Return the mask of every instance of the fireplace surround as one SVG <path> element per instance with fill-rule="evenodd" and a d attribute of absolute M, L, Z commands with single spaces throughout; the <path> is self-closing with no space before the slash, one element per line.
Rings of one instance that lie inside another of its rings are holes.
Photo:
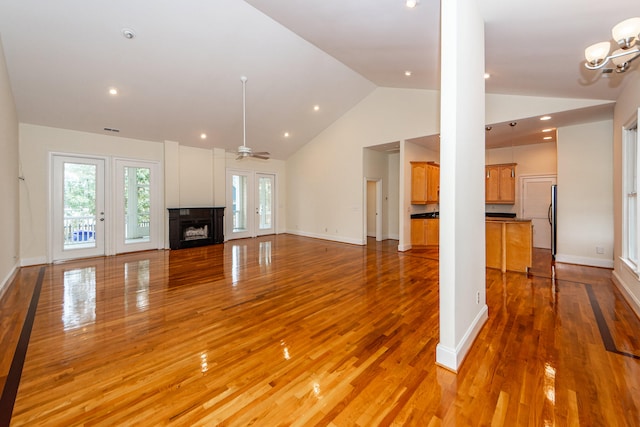
<path fill-rule="evenodd" d="M 186 208 L 169 208 L 169 241 L 171 249 L 178 249 L 209 245 L 224 242 L 223 224 L 224 212 L 224 207 L 199 207 L 195 208 L 190 207 Z"/>

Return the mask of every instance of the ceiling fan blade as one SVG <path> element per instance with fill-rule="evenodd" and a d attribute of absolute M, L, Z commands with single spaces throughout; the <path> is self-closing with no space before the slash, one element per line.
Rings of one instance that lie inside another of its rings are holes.
<path fill-rule="evenodd" d="M 256 153 L 252 155 L 252 157 L 260 159 L 268 160 L 269 158 L 269 157 L 262 155 L 258 154 L 260 153 Z"/>
<path fill-rule="evenodd" d="M 270 153 L 268 152 L 253 152 L 253 155 L 270 156 Z"/>

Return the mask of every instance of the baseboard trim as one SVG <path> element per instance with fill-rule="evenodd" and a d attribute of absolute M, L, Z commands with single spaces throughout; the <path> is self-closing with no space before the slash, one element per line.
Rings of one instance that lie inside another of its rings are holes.
<path fill-rule="evenodd" d="M 453 372 L 457 373 L 461 365 L 479 333 L 482 328 L 488 319 L 488 306 L 485 304 L 480 311 L 468 329 L 460 342 L 455 349 L 450 347 L 445 346 L 439 343 L 436 348 L 436 364 L 437 364 Z"/>
<path fill-rule="evenodd" d="M 561 254 L 557 254 L 555 258 L 556 262 L 589 266 L 595 267 L 608 268 L 614 268 L 614 261 L 612 260 L 593 258 Z"/>
<path fill-rule="evenodd" d="M 328 235 L 316 233 L 310 233 L 297 230 L 291 230 L 286 233 L 300 236 L 332 241 L 343 243 L 358 245 L 362 246 L 366 245 L 366 240 L 364 243 L 362 240 L 356 239 L 347 238 L 339 236 L 332 235 Z"/>
<path fill-rule="evenodd" d="M 0 299 L 3 297 L 4 293 L 9 287 L 18 272 L 19 266 L 18 264 L 14 264 L 14 265 L 10 271 L 3 280 L 0 284 Z"/>
<path fill-rule="evenodd" d="M 48 262 L 46 257 L 35 257 L 33 258 L 23 258 L 20 263 L 20 265 L 24 267 L 38 265 L 47 264 Z"/>
<path fill-rule="evenodd" d="M 640 318 L 640 301 L 631 291 L 616 271 L 614 269 L 612 276 L 612 280 L 614 284 L 619 290 L 638 318 Z"/>

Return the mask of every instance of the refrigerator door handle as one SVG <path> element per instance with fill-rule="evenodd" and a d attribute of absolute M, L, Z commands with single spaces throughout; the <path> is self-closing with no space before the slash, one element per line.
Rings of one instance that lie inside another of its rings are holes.
<path fill-rule="evenodd" d="M 552 225 L 552 204 L 550 204 L 548 210 L 548 220 L 550 225 Z"/>

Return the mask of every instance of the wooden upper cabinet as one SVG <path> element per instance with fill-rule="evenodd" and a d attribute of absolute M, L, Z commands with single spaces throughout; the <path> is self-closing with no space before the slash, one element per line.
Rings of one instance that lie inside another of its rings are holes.
<path fill-rule="evenodd" d="M 433 162 L 411 162 L 411 203 L 416 204 L 439 203 L 439 165 Z"/>
<path fill-rule="evenodd" d="M 515 197 L 516 163 L 507 164 L 487 165 L 485 168 L 485 199 L 486 203 L 497 204 L 515 204 Z"/>

